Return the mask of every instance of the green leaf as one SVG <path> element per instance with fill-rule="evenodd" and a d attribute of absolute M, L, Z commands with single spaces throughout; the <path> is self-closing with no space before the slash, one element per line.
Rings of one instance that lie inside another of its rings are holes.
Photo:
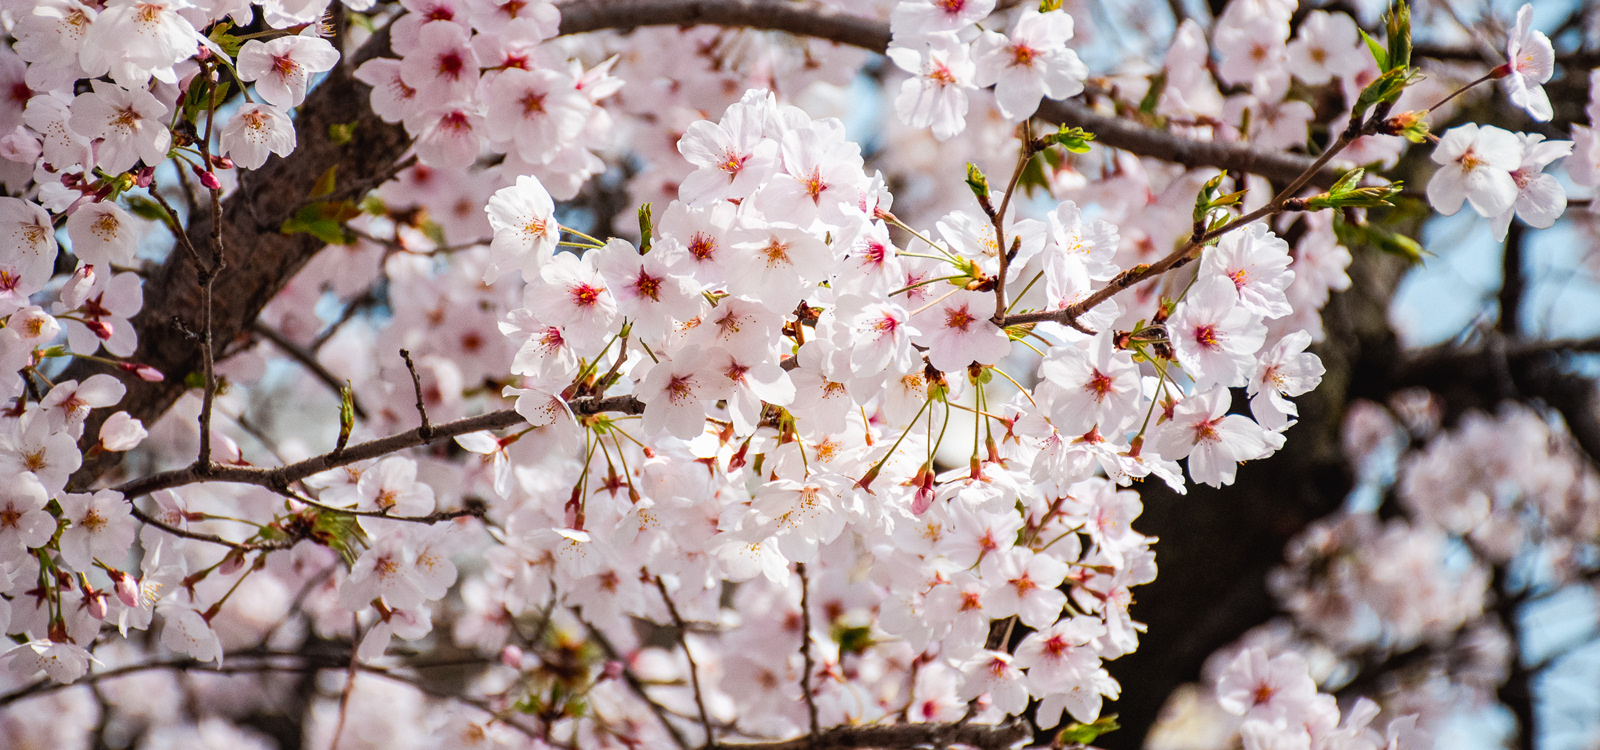
<path fill-rule="evenodd" d="M 353 204 L 347 201 L 337 203 L 321 202 L 312 204 L 302 208 L 292 217 L 284 222 L 280 229 L 281 233 L 290 235 L 300 233 L 307 233 L 328 244 L 342 245 L 351 243 L 354 239 L 345 232 L 344 222 L 361 215 L 361 211 Z"/>
<path fill-rule="evenodd" d="M 444 246 L 448 244 L 447 238 L 445 234 L 444 227 L 438 223 L 430 220 L 424 222 L 420 228 L 427 237 L 437 246 Z"/>
<path fill-rule="evenodd" d="M 322 197 L 331 194 L 336 189 L 336 180 L 337 164 L 329 167 L 319 178 L 312 188 L 308 197 L 315 198 Z"/>
<path fill-rule="evenodd" d="M 966 166 L 966 173 L 965 182 L 980 201 L 988 202 L 990 194 L 990 189 L 986 176 L 973 163 L 968 162 Z"/>
<path fill-rule="evenodd" d="M 638 217 L 641 239 L 639 251 L 641 255 L 646 254 L 650 251 L 653 237 L 652 204 L 647 202 L 640 206 L 638 210 Z"/>
<path fill-rule="evenodd" d="M 833 628 L 833 638 L 839 645 L 841 653 L 860 655 L 876 643 L 872 637 L 870 626 L 862 626 L 848 627 L 841 626 Z"/>
<path fill-rule="evenodd" d="M 1363 118 L 1370 107 L 1381 102 L 1391 102 L 1398 98 L 1407 86 L 1414 81 L 1412 77 L 1413 71 L 1405 67 L 1398 67 L 1385 72 L 1365 87 L 1360 93 L 1352 110 L 1351 120 L 1355 121 Z"/>
<path fill-rule="evenodd" d="M 1359 224 L 1344 221 L 1335 214 L 1334 230 L 1340 244 L 1349 248 L 1368 247 L 1403 258 L 1410 264 L 1421 265 L 1425 256 L 1430 254 L 1412 238 L 1367 223 Z"/>
<path fill-rule="evenodd" d="M 1222 171 L 1206 182 L 1197 195 L 1192 217 L 1194 222 L 1203 222 L 1213 208 L 1218 207 L 1218 194 L 1222 182 L 1227 176 L 1227 171 Z"/>
<path fill-rule="evenodd" d="M 367 546 L 368 539 L 359 525 L 357 517 L 348 513 L 324 511 L 318 513 L 312 527 L 312 539 L 338 552 L 348 565 L 353 565 L 361 550 Z"/>
<path fill-rule="evenodd" d="M 340 431 L 337 443 L 341 448 L 346 445 L 353 429 L 355 416 L 353 389 L 349 380 L 339 389 L 340 405 L 339 409 L 340 421 Z"/>
<path fill-rule="evenodd" d="M 207 38 L 218 45 L 230 57 L 237 57 L 237 53 L 244 41 L 235 35 L 228 33 L 233 27 L 231 22 L 223 21 L 213 28 Z"/>
<path fill-rule="evenodd" d="M 1101 717 L 1092 723 L 1084 724 L 1075 722 L 1069 725 L 1058 734 L 1057 742 L 1062 745 L 1088 745 L 1104 734 L 1120 729 L 1116 713 Z"/>
<path fill-rule="evenodd" d="M 1389 69 L 1388 62 L 1388 53 L 1386 48 L 1380 44 L 1364 30 L 1357 28 L 1360 34 L 1380 71 L 1386 71 Z"/>
<path fill-rule="evenodd" d="M 1386 17 L 1388 70 L 1409 68 L 1412 50 L 1411 31 L 1411 17 L 1409 7 L 1406 0 L 1396 0 Z"/>
<path fill-rule="evenodd" d="M 1089 142 L 1093 141 L 1095 137 L 1093 133 L 1074 127 L 1070 128 L 1064 125 L 1057 133 L 1046 136 L 1047 140 L 1056 145 L 1060 145 L 1068 151 L 1075 153 L 1087 153 L 1089 149 Z"/>
<path fill-rule="evenodd" d="M 1048 191 L 1050 186 L 1048 174 L 1045 168 L 1046 164 L 1053 152 L 1045 151 L 1032 157 L 1024 167 L 1018 179 L 1018 187 L 1024 190 L 1026 195 L 1031 198 L 1036 190 L 1041 189 Z"/>
<path fill-rule="evenodd" d="M 329 124 L 328 133 L 330 141 L 336 145 L 342 146 L 348 144 L 353 138 L 355 132 L 359 124 L 359 120 L 343 124 L 337 123 Z"/>
<path fill-rule="evenodd" d="M 1138 108 L 1141 114 L 1154 115 L 1161 96 L 1166 87 L 1167 77 L 1165 69 L 1149 76 L 1149 87 Z"/>
<path fill-rule="evenodd" d="M 376 193 L 370 193 L 364 197 L 358 205 L 359 210 L 366 214 L 376 216 L 382 216 L 387 214 L 387 207 Z"/>
<path fill-rule="evenodd" d="M 130 212 L 136 216 L 147 220 L 159 222 L 165 225 L 169 223 L 170 218 L 162 207 L 151 199 L 138 195 L 125 195 L 124 199 Z"/>

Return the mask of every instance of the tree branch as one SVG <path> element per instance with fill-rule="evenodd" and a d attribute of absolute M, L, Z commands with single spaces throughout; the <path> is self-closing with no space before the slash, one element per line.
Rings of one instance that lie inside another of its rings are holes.
<path fill-rule="evenodd" d="M 327 453 L 285 466 L 271 468 L 216 465 L 204 476 L 192 467 L 162 472 L 126 482 L 113 488 L 129 499 L 160 490 L 208 481 L 250 484 L 275 489 L 285 488 L 295 482 L 321 472 L 472 432 L 500 429 L 526 422 L 515 410 L 506 409 L 431 427 L 426 437 L 421 434 L 421 428 L 347 447 L 343 450 Z M 576 416 L 582 416 L 605 412 L 641 414 L 645 405 L 631 394 L 601 398 L 577 399 L 569 405 Z"/>
<path fill-rule="evenodd" d="M 1022 724 L 1011 724 L 998 726 L 952 722 L 932 724 L 904 724 L 869 726 L 837 726 L 813 736 L 775 742 L 726 744 L 714 746 L 722 750 L 837 750 L 870 748 L 893 749 L 960 745 L 983 750 L 1002 750 L 1013 747 L 1032 736 Z"/>
<path fill-rule="evenodd" d="M 272 342 L 280 350 L 302 365 L 337 396 L 341 393 L 343 386 L 335 375 L 319 362 L 314 353 L 302 347 L 281 333 L 259 321 L 251 323 L 251 330 Z M 368 420 L 368 413 L 363 407 L 357 397 L 352 393 L 352 401 L 355 415 L 364 421 Z"/>
<path fill-rule="evenodd" d="M 582 0 L 562 4 L 560 32 L 564 35 L 604 30 L 666 25 L 678 26 L 713 25 L 789 32 L 883 53 L 891 40 L 888 23 L 843 13 L 817 5 L 766 0 Z M 1083 128 L 1096 134 L 1096 143 L 1191 167 L 1213 167 L 1234 172 L 1253 173 L 1283 182 L 1294 179 L 1314 163 L 1309 157 L 1233 144 L 1187 139 L 1122 118 L 1098 114 L 1084 104 L 1071 101 L 1045 100 L 1036 117 L 1054 124 Z M 1311 183 L 1326 188 L 1338 178 L 1333 170 L 1317 170 Z"/>
<path fill-rule="evenodd" d="M 647 704 L 680 750 L 689 750 L 689 743 L 677 726 L 672 723 L 665 708 L 648 695 L 644 686 L 628 663 L 604 634 L 592 624 L 580 618 L 588 633 L 606 654 L 608 658 L 623 665 L 622 677 L 636 695 Z"/>

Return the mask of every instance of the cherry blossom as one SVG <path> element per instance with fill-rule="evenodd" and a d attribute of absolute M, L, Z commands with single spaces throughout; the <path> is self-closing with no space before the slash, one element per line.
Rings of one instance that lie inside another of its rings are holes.
<path fill-rule="evenodd" d="M 118 86 L 128 89 L 142 89 L 152 77 L 168 83 L 177 83 L 174 65 L 193 55 L 205 39 L 181 12 L 193 9 L 194 5 L 184 0 L 113 0 L 102 9 L 85 32 L 80 50 L 80 64 L 91 79 L 108 73 Z M 139 40 L 138 44 L 128 44 L 128 40 Z"/>
<path fill-rule="evenodd" d="M 1304 351 L 1311 342 L 1310 333 L 1297 331 L 1286 336 L 1265 350 L 1250 380 L 1251 412 L 1259 424 L 1270 430 L 1280 431 L 1294 422 L 1290 418 L 1298 415 L 1298 408 L 1284 397 L 1302 395 L 1317 387 L 1325 370 L 1317 355 Z"/>
<path fill-rule="evenodd" d="M 1062 10 L 1042 14 L 1029 7 L 1014 24 L 1006 36 L 992 31 L 985 31 L 973 45 L 973 58 L 976 64 L 975 85 L 982 87 L 995 85 L 996 100 L 1001 112 L 1008 120 L 1019 121 L 1033 115 L 1041 98 L 1065 99 L 1081 92 L 1088 70 L 1073 51 L 1064 46 L 1073 35 L 1073 18 Z"/>
<path fill-rule="evenodd" d="M 260 168 L 266 161 L 269 154 L 276 154 L 282 157 L 288 156 L 296 146 L 295 133 L 291 121 L 275 107 L 265 104 L 244 104 L 221 131 L 221 141 L 224 153 L 231 157 L 238 166 L 250 169 Z"/>
<path fill-rule="evenodd" d="M 1138 415 L 1137 411 L 1143 400 L 1143 388 L 1138 369 L 1129 354 L 1114 350 L 1110 335 L 1102 334 L 1091 340 L 1088 351 L 1078 346 L 1052 347 L 1040 367 L 1040 375 L 1056 388 L 1051 391 L 1051 418 L 1056 427 L 1064 432 L 1079 434 L 1095 427 L 1106 433 L 1115 433 Z"/>
<path fill-rule="evenodd" d="M 1539 134 L 1518 134 L 1523 146 L 1521 165 L 1510 174 L 1517 188 L 1517 196 L 1513 204 L 1501 213 L 1490 217 L 1498 239 L 1506 238 L 1513 212 L 1534 228 L 1549 228 L 1564 211 L 1567 203 L 1565 192 L 1557 178 L 1542 171 L 1553 162 L 1573 154 L 1573 142 L 1557 140 L 1547 141 Z"/>
<path fill-rule="evenodd" d="M 1230 398 L 1226 387 L 1216 386 L 1209 390 L 1191 395 L 1178 404 L 1171 422 L 1158 435 L 1155 448 L 1168 459 L 1188 458 L 1188 471 L 1192 480 L 1217 487 L 1233 483 L 1238 463 L 1266 457 L 1283 444 L 1283 436 L 1267 431 L 1246 417 L 1228 413 Z"/>
<path fill-rule="evenodd" d="M 247 41 L 240 49 L 236 63 L 241 79 L 254 82 L 256 92 L 269 104 L 282 110 L 299 106 L 304 100 L 312 75 L 330 70 L 339 61 L 339 54 L 329 42 L 315 35 L 315 28 L 309 27 L 299 35 L 277 37 L 264 42 L 257 40 Z"/>
<path fill-rule="evenodd" d="M 1543 32 L 1532 28 L 1533 6 L 1525 3 L 1518 11 L 1515 28 L 1509 32 L 1506 50 L 1508 75 L 1503 79 L 1512 103 L 1527 110 L 1533 120 L 1549 121 L 1554 113 L 1550 101 L 1542 86 L 1553 74 L 1555 55 L 1550 41 Z"/>
<path fill-rule="evenodd" d="M 1337 77 L 1341 77 L 1367 63 L 1355 21 L 1349 15 L 1313 9 L 1299 27 L 1295 38 L 1287 47 L 1289 69 L 1296 77 L 1308 84 L 1317 85 L 1325 84 Z"/>
<path fill-rule="evenodd" d="M 1255 355 L 1265 341 L 1266 329 L 1258 313 L 1252 311 L 1241 299 L 1242 290 L 1237 282 L 1226 277 L 1203 275 L 1190 290 L 1167 324 L 1178 361 L 1200 389 L 1213 383 L 1232 388 L 1246 384 Z"/>
<path fill-rule="evenodd" d="M 149 92 L 142 89 L 129 90 L 117 85 L 94 80 L 92 92 L 80 95 L 72 102 L 69 123 L 74 131 L 88 139 L 102 139 L 96 151 L 97 165 L 111 173 L 126 171 L 142 160 L 147 166 L 157 164 L 165 159 L 171 144 L 171 134 L 162 120 L 170 110 Z"/>
<path fill-rule="evenodd" d="M 896 4 L 890 16 L 891 32 L 897 41 L 904 43 L 914 41 L 932 35 L 961 30 L 989 16 L 996 6 L 994 0 L 912 0 Z"/>
<path fill-rule="evenodd" d="M 554 220 L 554 202 L 537 179 L 523 176 L 512 186 L 500 189 L 489 200 L 486 208 L 494 236 L 491 246 L 493 261 L 485 270 L 485 282 L 493 282 L 500 274 L 519 269 L 529 279 L 553 256 L 560 238 L 560 225 Z"/>
<path fill-rule="evenodd" d="M 112 202 L 94 202 L 82 206 L 67 219 L 68 236 L 72 239 L 72 251 L 82 262 L 108 269 L 113 264 L 130 264 L 134 259 L 141 228 L 132 216 Z"/>
<path fill-rule="evenodd" d="M 69 526 L 60 535 L 59 542 L 62 559 L 76 571 L 90 572 L 95 559 L 115 561 L 125 557 L 134 540 L 136 529 L 127 504 L 119 492 L 103 490 L 92 494 L 62 494 L 58 499 Z"/>
<path fill-rule="evenodd" d="M 1428 200 L 1441 214 L 1454 215 L 1466 201 L 1480 214 L 1486 217 L 1494 217 L 1512 208 L 1517 198 L 1517 186 L 1509 173 L 1520 168 L 1523 155 L 1522 144 L 1515 134 L 1492 126 L 1483 126 L 1469 123 L 1445 132 L 1432 154 L 1433 161 L 1441 165 L 1427 185 Z"/>
<path fill-rule="evenodd" d="M 886 54 L 895 65 L 914 76 L 904 82 L 895 101 L 896 114 L 910 126 L 916 128 L 931 127 L 936 139 L 946 140 L 965 130 L 968 105 L 967 89 L 975 88 L 976 69 L 966 45 L 945 36 L 933 36 L 920 48 L 891 46 Z M 966 4 L 979 4 L 974 0 L 966 0 Z"/>
<path fill-rule="evenodd" d="M 941 299 L 929 305 L 927 309 L 913 315 L 912 322 L 920 335 L 913 337 L 913 341 L 928 347 L 928 358 L 933 367 L 946 372 L 959 372 L 973 362 L 992 364 L 1009 352 L 1009 337 L 991 321 L 993 313 L 993 296 L 971 291 L 957 289 L 949 292 Z"/>

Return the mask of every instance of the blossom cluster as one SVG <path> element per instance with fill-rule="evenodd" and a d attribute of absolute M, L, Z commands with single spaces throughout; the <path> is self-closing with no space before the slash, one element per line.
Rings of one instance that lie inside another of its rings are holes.
<path fill-rule="evenodd" d="M 316 454 L 303 434 L 277 444 L 249 419 L 246 395 L 208 383 L 155 426 L 116 412 L 85 440 L 90 410 L 115 410 L 127 387 L 111 374 L 51 383 L 49 361 L 72 357 L 105 363 L 133 379 L 179 378 L 135 362 L 141 239 L 148 218 L 178 227 L 173 188 L 231 192 L 235 168 L 254 169 L 296 148 L 293 111 L 342 57 L 319 24 L 327 4 L 42 0 L 19 10 L 0 68 L 22 87 L 0 139 L 9 196 L 0 202 L 0 470 L 17 479 L 0 489 L 0 630 L 20 643 L 3 656 L 14 678 L 66 681 L 143 658 L 128 631 L 156 629 L 150 650 L 216 664 L 321 640 L 348 643 L 357 662 L 395 664 L 413 642 L 452 642 L 488 665 L 476 687 L 554 736 L 660 745 L 681 725 L 652 715 L 653 701 L 755 737 L 795 736 L 811 723 L 934 722 L 1030 715 L 1039 728 L 1094 721 L 1121 689 L 1103 665 L 1139 647 L 1131 591 L 1156 577 L 1154 540 L 1134 531 L 1141 481 L 1232 485 L 1240 464 L 1274 454 L 1322 376 L 1320 307 L 1351 282 L 1333 216 L 1308 212 L 1243 221 L 1269 190 L 1251 178 L 1178 170 L 1090 146 L 1107 168 L 1090 182 L 1060 152 L 1071 132 L 1035 139 L 1030 121 L 1043 99 L 1078 95 L 1089 72 L 1071 48 L 1075 19 L 1065 8 L 1029 4 L 992 24 L 993 0 L 898 2 L 889 14 L 899 118 L 939 140 L 1002 128 L 1005 151 L 1050 162 L 1045 201 L 969 169 L 970 186 L 895 212 L 891 183 L 837 118 L 816 117 L 741 75 L 652 88 L 649 56 L 558 43 L 559 7 L 542 1 L 407 0 L 386 29 L 392 53 L 356 68 L 378 118 L 405 127 L 417 162 L 371 196 L 261 320 L 351 380 L 344 437 L 359 440 L 412 427 L 417 403 L 438 424 L 504 405 L 524 420 L 508 430 L 454 434 L 454 445 L 343 463 L 288 486 L 200 481 L 139 498 L 73 485 L 72 476 L 94 454 L 140 449 L 152 464 L 186 466 L 203 438 L 216 466 L 287 463 Z M 1348 16 L 1315 11 L 1289 41 L 1290 4 L 1240 0 L 1218 19 L 1218 77 L 1236 93 L 1225 100 L 1199 61 L 1210 53 L 1193 21 L 1180 27 L 1153 110 L 1177 131 L 1283 149 L 1304 144 L 1312 111 L 1289 81 L 1360 91 L 1377 73 Z M 1442 212 L 1470 203 L 1503 231 L 1513 216 L 1548 227 L 1566 201 L 1548 166 L 1572 144 L 1469 125 L 1444 133 L 1428 195 Z M 1292 659 L 1252 652 L 1224 677 L 1223 698 L 1243 716 L 1247 745 L 1378 747 L 1368 704 L 1340 715 Z M 653 183 L 637 241 L 578 233 L 558 207 L 616 156 L 612 109 L 655 124 L 632 188 Z M 1456 624 L 1481 610 L 1481 575 L 1449 571 L 1431 600 L 1367 570 L 1331 567 L 1348 585 L 1312 595 L 1283 578 L 1297 612 L 1403 606 Z M 1505 75 L 1513 101 L 1538 115 L 1548 44 L 1522 17 Z M 1422 479 L 1407 498 L 1446 533 L 1471 534 L 1491 511 Z M 1405 525 L 1348 522 L 1304 543 L 1291 565 L 1344 548 L 1379 549 Z M 151 718 L 177 712 L 169 674 L 112 680 L 120 710 Z M 351 305 L 371 285 L 387 290 L 386 314 L 321 334 L 324 291 Z M 503 742 L 512 722 L 452 712 L 431 729 Z M 259 348 L 216 365 L 229 383 L 274 388 Z M 1351 162 L 1398 157 L 1400 138 L 1374 132 L 1347 145 Z M 663 51 L 714 48 L 719 64 L 736 55 L 696 31 L 655 31 Z M 768 84 L 849 74 L 846 56 L 803 72 L 762 70 Z M 1153 282 L 1095 299 L 1176 249 L 1186 254 Z M 309 734 L 325 740 L 344 726 L 345 711 L 317 703 Z M 1436 623 L 1403 621 L 1385 631 L 1398 642 L 1431 636 Z M 677 633 L 676 649 L 647 644 L 634 622 Z M 1440 550 L 1398 545 L 1434 574 Z M 1419 746 L 1402 719 L 1386 740 L 1394 747 Z M 992 85 L 996 126 L 972 110 Z M 1367 624 L 1323 617 L 1330 634 Z M 1192 203 L 1238 190 L 1245 203 Z"/>

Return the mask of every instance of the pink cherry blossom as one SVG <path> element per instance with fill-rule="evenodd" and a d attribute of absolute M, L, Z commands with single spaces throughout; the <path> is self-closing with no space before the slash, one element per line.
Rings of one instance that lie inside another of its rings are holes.
<path fill-rule="evenodd" d="M 304 100 L 312 75 L 330 70 L 339 60 L 339 54 L 329 42 L 315 35 L 315 29 L 308 27 L 302 34 L 274 38 L 267 41 L 249 40 L 241 47 L 236 63 L 241 79 L 255 82 L 255 89 L 262 99 L 278 108 L 287 109 L 299 106 Z"/>

